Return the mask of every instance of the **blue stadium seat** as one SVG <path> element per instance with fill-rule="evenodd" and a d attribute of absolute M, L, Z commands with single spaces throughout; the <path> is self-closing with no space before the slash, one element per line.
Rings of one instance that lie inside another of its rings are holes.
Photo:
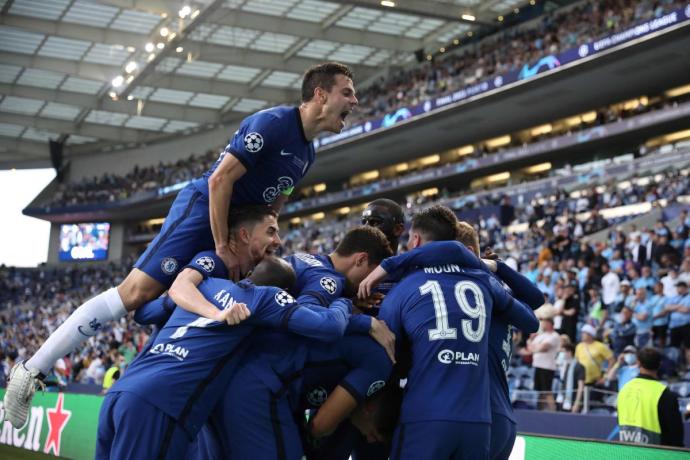
<path fill-rule="evenodd" d="M 513 406 L 516 408 L 537 409 L 538 395 L 537 391 L 522 390 L 516 390 L 513 395 Z"/>

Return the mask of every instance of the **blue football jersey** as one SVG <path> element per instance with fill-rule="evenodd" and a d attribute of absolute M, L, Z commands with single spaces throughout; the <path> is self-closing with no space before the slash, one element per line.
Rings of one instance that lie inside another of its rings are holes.
<path fill-rule="evenodd" d="M 490 380 L 491 411 L 504 415 L 513 420 L 508 384 L 506 374 L 510 361 L 512 350 L 512 325 L 528 333 L 536 331 L 540 325 L 532 310 L 543 304 L 543 296 L 536 286 L 525 277 L 501 262 L 497 262 L 497 274 L 512 290 L 512 295 L 522 302 L 514 302 L 513 307 L 506 311 L 495 314 L 491 321 L 488 333 L 489 360 L 488 365 Z M 385 259 L 381 266 L 391 273 L 401 274 L 413 267 L 432 263 L 447 264 L 455 263 L 464 267 L 481 267 L 479 259 L 460 243 L 453 241 L 439 241 L 428 243 L 404 254 Z"/>
<path fill-rule="evenodd" d="M 177 307 L 146 353 L 138 356 L 129 367 L 126 373 L 113 387 L 110 391 L 128 391 L 136 394 L 177 420 L 191 436 L 195 435 L 209 415 L 228 383 L 237 362 L 250 343 L 244 340 L 253 332 L 256 326 L 280 328 L 316 339 L 327 339 L 337 331 L 344 330 L 351 306 L 349 301 L 334 302 L 329 309 L 323 309 L 319 312 L 300 306 L 290 294 L 276 287 L 258 287 L 245 280 L 237 284 L 227 280 L 207 278 L 198 287 L 203 296 L 220 309 L 229 308 L 236 303 L 245 303 L 251 312 L 251 316 L 241 324 L 234 326 L 200 317 Z"/>
<path fill-rule="evenodd" d="M 209 195 L 208 180 L 225 156 L 230 153 L 237 158 L 248 171 L 234 184 L 231 202 L 235 204 L 254 204 L 271 203 L 282 194 L 289 195 L 314 163 L 315 151 L 312 143 L 305 137 L 298 107 L 279 106 L 260 111 L 244 119 L 239 128 L 234 134 L 230 142 L 214 165 L 200 178 L 194 181 L 195 187 L 207 196 Z"/>
<path fill-rule="evenodd" d="M 144 325 L 154 325 L 160 328 L 166 323 L 176 306 L 167 294 L 152 301 L 148 302 L 136 310 L 134 320 L 138 323 Z M 210 277 L 217 278 L 228 279 L 228 274 L 227 269 L 223 261 L 216 255 L 215 251 L 202 251 L 194 256 L 189 263 L 182 270 L 186 268 L 190 268 L 198 272 L 206 279 Z"/>
<path fill-rule="evenodd" d="M 454 263 L 445 265 L 421 267 L 404 278 L 385 298 L 379 316 L 396 335 L 398 344 L 408 341 L 411 351 L 411 364 L 401 411 L 400 423 L 435 420 L 491 423 L 491 418 L 488 370 L 488 331 L 493 311 L 507 311 L 516 301 L 508 295 L 498 281 L 485 271 L 473 269 L 464 269 Z"/>
<path fill-rule="evenodd" d="M 392 363 L 383 348 L 370 337 L 358 335 L 347 335 L 336 342 L 316 347 L 310 347 L 308 356 L 304 368 L 300 405 L 301 409 L 318 409 L 325 401 L 338 384 L 344 388 L 359 402 L 376 393 L 384 387 L 390 375 L 392 368 Z"/>
<path fill-rule="evenodd" d="M 334 300 L 342 296 L 345 291 L 346 281 L 345 276 L 335 270 L 329 256 L 319 254 L 315 255 L 303 253 L 298 253 L 284 258 L 294 268 L 296 275 L 296 281 L 293 290 L 293 294 L 299 298 L 303 304 L 311 303 L 323 306 L 327 306 Z"/>

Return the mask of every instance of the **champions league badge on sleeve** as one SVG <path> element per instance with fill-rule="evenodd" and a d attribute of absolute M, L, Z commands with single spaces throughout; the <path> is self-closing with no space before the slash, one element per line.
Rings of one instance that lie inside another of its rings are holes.
<path fill-rule="evenodd" d="M 215 262 L 212 257 L 206 256 L 205 256 L 198 258 L 195 262 L 195 263 L 208 273 L 212 273 L 212 272 L 215 267 Z"/>
<path fill-rule="evenodd" d="M 259 152 L 262 148 L 264 144 L 263 136 L 257 132 L 252 132 L 247 134 L 244 138 L 244 144 L 247 151 L 253 153 Z"/>
<path fill-rule="evenodd" d="M 292 304 L 296 302 L 294 298 L 288 293 L 285 291 L 279 291 L 275 296 L 275 300 L 278 304 L 282 306 L 286 306 Z"/>
<path fill-rule="evenodd" d="M 324 277 L 320 279 L 320 284 L 323 289 L 330 294 L 333 295 L 336 293 L 338 286 L 336 280 L 330 277 Z"/>

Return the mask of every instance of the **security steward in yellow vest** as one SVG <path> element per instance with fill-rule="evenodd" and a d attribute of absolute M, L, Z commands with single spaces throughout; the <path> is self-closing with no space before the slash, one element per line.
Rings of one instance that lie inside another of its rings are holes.
<path fill-rule="evenodd" d="M 661 363 L 661 354 L 655 349 L 647 348 L 638 352 L 638 360 L 640 364 L 639 376 L 628 382 L 620 391 L 618 397 L 618 409 L 619 441 L 640 444 L 651 444 L 683 447 L 683 424 L 679 409 L 677 396 L 658 380 L 657 373 Z"/>

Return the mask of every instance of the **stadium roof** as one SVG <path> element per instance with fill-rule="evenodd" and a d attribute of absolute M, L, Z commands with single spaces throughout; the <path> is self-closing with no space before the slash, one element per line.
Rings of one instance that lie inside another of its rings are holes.
<path fill-rule="evenodd" d="M 360 82 L 379 74 L 387 66 L 413 63 L 415 49 L 434 49 L 528 3 L 523 0 L 399 0 L 392 2 L 370 0 L 321 1 L 315 0 L 47 0 L 0 0 L 0 162 L 31 162 L 49 159 L 47 139 L 66 140 L 66 155 L 96 150 L 111 145 L 150 142 L 176 133 L 197 130 L 242 118 L 245 114 L 274 104 L 298 102 L 301 73 L 309 66 L 325 60 L 336 60 L 352 65 Z"/>

